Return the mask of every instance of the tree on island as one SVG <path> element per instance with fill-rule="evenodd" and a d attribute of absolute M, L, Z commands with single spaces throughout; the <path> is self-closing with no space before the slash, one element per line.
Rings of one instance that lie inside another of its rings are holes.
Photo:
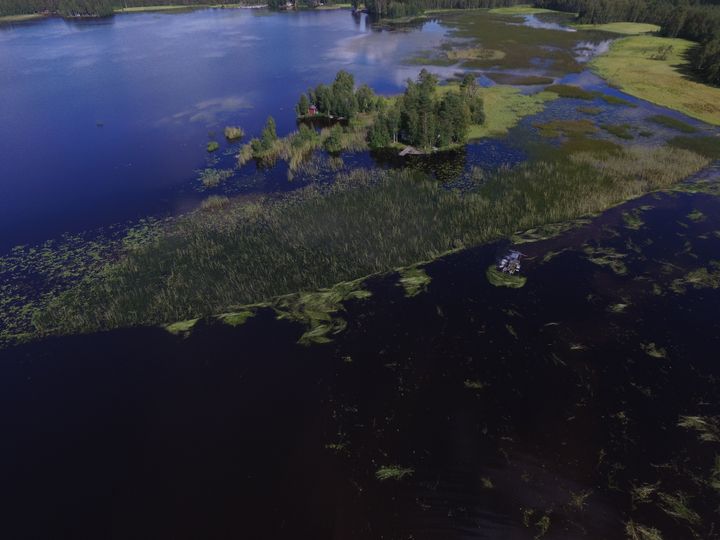
<path fill-rule="evenodd" d="M 269 116 L 262 131 L 260 139 L 255 138 L 250 142 L 254 157 L 259 157 L 271 150 L 275 143 L 278 139 L 276 129 L 276 124 L 272 116 Z"/>
<path fill-rule="evenodd" d="M 376 120 L 368 132 L 368 144 L 373 148 L 382 148 L 398 141 L 428 151 L 434 148 L 442 148 L 466 143 L 470 124 L 484 124 L 484 112 L 483 103 L 473 75 L 466 76 L 458 87 L 459 91 L 438 89 L 438 78 L 424 69 L 419 74 L 417 81 L 408 80 L 405 92 L 392 107 L 379 109 Z"/>

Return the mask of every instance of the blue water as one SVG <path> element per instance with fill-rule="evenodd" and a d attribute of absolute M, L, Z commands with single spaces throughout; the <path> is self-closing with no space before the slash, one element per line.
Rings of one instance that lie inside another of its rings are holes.
<path fill-rule="evenodd" d="M 106 20 L 74 22 L 55 19 L 0 28 L 0 251 L 17 244 L 41 241 L 67 231 L 78 231 L 158 213 L 175 213 L 197 203 L 195 171 L 207 165 L 206 143 L 213 138 L 221 142 L 221 154 L 228 149 L 221 132 L 225 125 L 241 125 L 249 136 L 257 135 L 269 114 L 275 116 L 281 136 L 296 127 L 292 107 L 302 91 L 321 82 L 330 82 L 339 69 L 350 69 L 359 84 L 366 83 L 382 93 L 400 92 L 406 79 L 417 75 L 420 67 L 403 65 L 401 61 L 440 44 L 447 30 L 433 21 L 409 32 L 372 30 L 363 16 L 355 17 L 348 10 L 272 14 L 262 10 L 214 9 L 179 14 L 159 13 L 124 14 Z"/>

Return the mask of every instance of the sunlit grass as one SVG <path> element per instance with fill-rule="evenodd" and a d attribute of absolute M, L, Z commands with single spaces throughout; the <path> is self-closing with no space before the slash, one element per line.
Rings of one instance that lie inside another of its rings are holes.
<path fill-rule="evenodd" d="M 720 126 L 720 88 L 713 87 L 690 80 L 682 73 L 687 67 L 686 55 L 694 43 L 685 40 L 642 35 L 620 39 L 612 44 L 609 52 L 594 59 L 591 65 L 599 74 L 611 84 L 620 88 L 623 92 L 660 105 L 680 111 L 690 116 Z M 666 54 L 662 53 L 662 47 L 672 47 Z"/>

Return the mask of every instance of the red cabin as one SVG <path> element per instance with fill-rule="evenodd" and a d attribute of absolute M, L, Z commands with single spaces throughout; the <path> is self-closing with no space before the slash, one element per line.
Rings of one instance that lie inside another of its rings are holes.
<path fill-rule="evenodd" d="M 314 116 L 316 115 L 318 111 L 316 106 L 315 105 L 311 105 L 308 109 L 307 114 L 309 116 Z"/>

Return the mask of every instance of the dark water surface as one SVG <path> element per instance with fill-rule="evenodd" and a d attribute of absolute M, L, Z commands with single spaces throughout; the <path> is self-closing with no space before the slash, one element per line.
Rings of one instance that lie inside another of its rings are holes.
<path fill-rule="evenodd" d="M 407 32 L 373 31 L 362 16 L 353 16 L 349 10 L 271 14 L 264 10 L 219 9 L 177 14 L 161 13 L 126 14 L 98 21 L 68 21 L 56 19 L 11 26 L 0 26 L 0 235 L 0 250 L 21 243 L 41 241 L 67 231 L 78 231 L 161 212 L 179 212 L 197 201 L 188 184 L 207 163 L 206 143 L 214 138 L 226 149 L 222 132 L 225 125 L 241 125 L 250 137 L 258 134 L 268 115 L 274 115 L 281 135 L 295 129 L 294 105 L 300 93 L 321 82 L 330 82 L 339 69 L 351 69 L 359 85 L 365 82 L 381 93 L 400 92 L 407 78 L 416 76 L 420 67 L 404 67 L 400 61 L 439 44 L 446 30 L 434 21 Z"/>
<path fill-rule="evenodd" d="M 345 303 L 348 328 L 327 345 L 297 345 L 303 328 L 264 311 L 238 328 L 202 321 L 186 339 L 160 329 L 138 329 L 47 340 L 6 350 L 0 363 L 0 460 L 3 464 L 4 538 L 279 538 L 576 539 L 620 539 L 629 520 L 660 529 L 666 539 L 717 538 L 717 492 L 711 487 L 718 441 L 701 442 L 698 432 L 677 426 L 681 416 L 711 417 L 720 414 L 717 351 L 720 346 L 720 288 L 683 282 L 688 272 L 700 269 L 720 275 L 720 199 L 704 195 L 653 195 L 613 210 L 589 224 L 551 240 L 523 245 L 527 283 L 522 289 L 495 288 L 486 281 L 485 270 L 506 247 L 498 243 L 442 258 L 424 268 L 432 279 L 426 291 L 408 299 L 394 274 L 369 280 L 370 299 Z M 414 470 L 402 480 L 377 480 L 378 468 L 394 465 Z M 698 521 L 675 517 L 666 497 L 682 497 Z M 599 253 L 615 254 L 623 266 L 603 265 Z M 652 486 L 648 500 L 639 500 L 634 488 Z M 633 212 L 640 218 L 631 229 L 623 216 Z"/>

